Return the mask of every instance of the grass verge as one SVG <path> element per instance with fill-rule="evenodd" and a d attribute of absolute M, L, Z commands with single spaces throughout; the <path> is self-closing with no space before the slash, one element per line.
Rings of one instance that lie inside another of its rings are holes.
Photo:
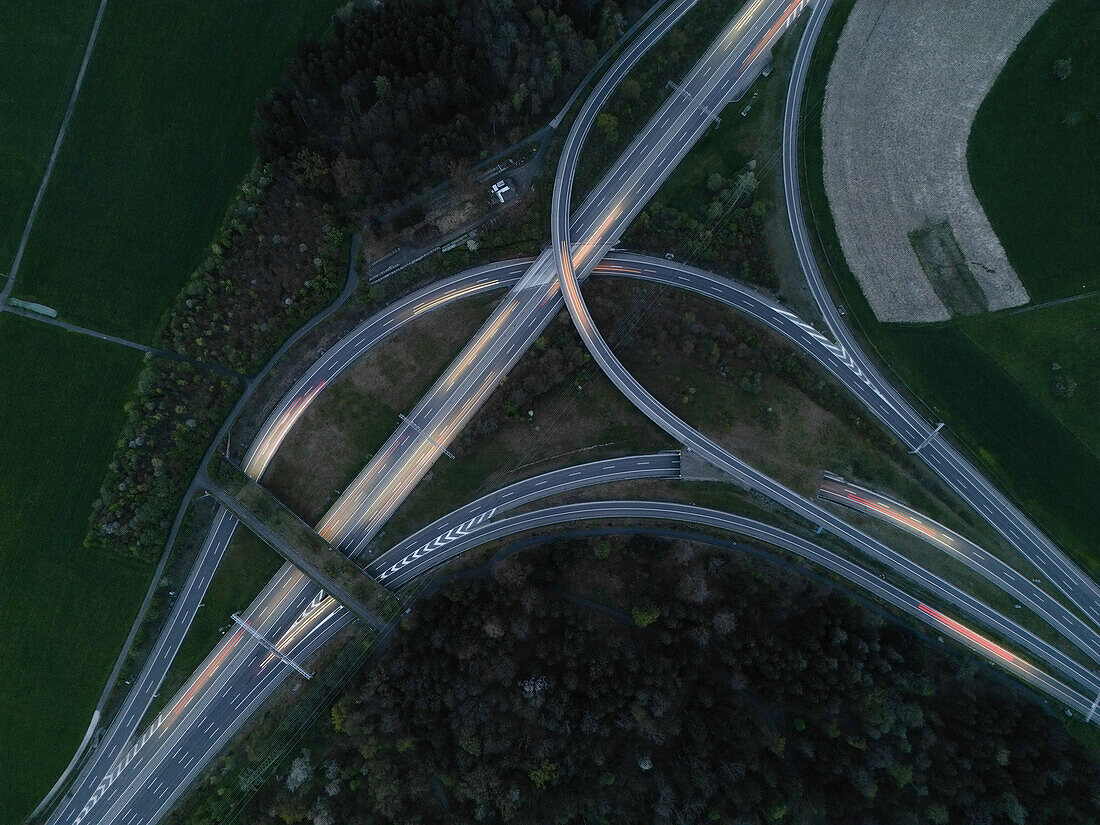
<path fill-rule="evenodd" d="M 202 608 L 198 611 L 159 691 L 159 700 L 149 711 L 153 715 L 169 701 L 217 644 L 226 625 L 231 624 L 230 616 L 235 612 L 244 610 L 282 565 L 282 559 L 245 528 L 237 529 L 209 585 Z"/>
<path fill-rule="evenodd" d="M 282 444 L 261 483 L 306 522 L 314 525 L 342 491 L 400 424 L 399 415 L 411 409 L 476 332 L 499 296 L 463 301 L 447 309 L 447 324 L 430 314 L 409 324 L 351 367 L 316 399 Z"/>

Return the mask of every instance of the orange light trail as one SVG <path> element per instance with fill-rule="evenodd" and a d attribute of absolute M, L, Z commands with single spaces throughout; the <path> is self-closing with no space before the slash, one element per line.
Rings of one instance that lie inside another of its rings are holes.
<path fill-rule="evenodd" d="M 915 520 L 900 513 L 898 513 L 883 505 L 867 500 L 848 492 L 846 497 L 892 518 L 903 522 L 924 534 L 938 541 L 940 541 L 935 531 L 926 527 Z"/>
<path fill-rule="evenodd" d="M 740 67 L 739 71 L 743 71 L 758 55 L 767 44 L 771 38 L 785 22 L 802 0 L 794 0 L 779 19 L 772 27 Z"/>
<path fill-rule="evenodd" d="M 975 643 L 1009 663 L 1014 663 L 1018 660 L 1014 655 L 977 633 L 936 610 L 920 602 L 917 607 L 923 612 L 936 619 L 967 639 Z"/>
<path fill-rule="evenodd" d="M 195 682 L 187 693 L 177 704 L 172 711 L 173 715 L 178 714 L 183 707 L 187 704 L 196 692 L 205 682 L 213 671 L 217 668 L 244 633 L 244 628 L 239 628 L 222 651 L 207 667 Z"/>

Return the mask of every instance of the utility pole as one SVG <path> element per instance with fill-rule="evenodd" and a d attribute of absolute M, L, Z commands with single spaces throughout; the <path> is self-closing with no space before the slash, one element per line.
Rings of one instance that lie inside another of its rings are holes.
<path fill-rule="evenodd" d="M 940 422 L 928 436 L 915 448 L 909 451 L 909 455 L 917 454 L 935 437 L 944 425 L 944 422 Z"/>

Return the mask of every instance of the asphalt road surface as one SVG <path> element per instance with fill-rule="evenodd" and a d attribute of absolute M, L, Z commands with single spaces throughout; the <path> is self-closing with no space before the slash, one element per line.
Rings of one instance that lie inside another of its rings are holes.
<path fill-rule="evenodd" d="M 1019 510 L 957 450 L 941 434 L 933 436 L 934 429 L 882 375 L 875 364 L 865 355 L 831 297 L 813 252 L 802 206 L 798 161 L 798 143 L 801 119 L 801 104 L 813 48 L 831 4 L 831 0 L 821 0 L 814 9 L 797 51 L 785 105 L 782 154 L 785 197 L 789 222 L 800 264 L 825 321 L 842 351 L 866 377 L 893 412 L 883 421 L 910 449 L 925 444 L 917 454 L 938 476 L 1047 577 L 1096 625 L 1100 627 L 1100 587 L 1071 561 Z"/>
<path fill-rule="evenodd" d="M 825 567 L 963 644 L 988 660 L 1007 669 L 1042 692 L 1064 703 L 1096 724 L 1097 720 L 1092 696 L 1084 695 L 922 601 L 853 562 L 777 527 L 740 516 L 687 504 L 662 501 L 596 501 L 568 504 L 527 512 L 488 524 L 476 533 L 455 542 L 436 560 L 438 564 L 477 546 L 521 533 L 540 530 L 551 526 L 591 520 L 670 521 L 714 528 L 755 539 L 789 551 Z"/>
<path fill-rule="evenodd" d="M 456 362 L 404 422 L 380 453 L 381 459 L 370 464 L 318 526 L 318 532 L 343 549 L 354 551 L 353 541 L 365 543 L 437 457 L 437 444 L 449 441 L 558 310 L 551 300 L 557 293 L 551 256 L 545 255 L 532 266 Z M 105 741 L 50 819 L 57 822 L 116 821 L 118 812 L 110 797 L 123 795 L 126 783 L 115 781 L 132 765 L 140 752 L 151 750 L 150 735 L 164 737 L 165 713 L 155 719 L 152 730 L 116 759 L 136 721 L 131 714 L 110 727 Z M 301 574 L 286 567 L 263 595 L 272 600 L 255 619 L 290 619 L 303 610 L 297 602 L 310 587 Z M 611 72 L 621 78 L 653 44 L 693 5 L 694 0 L 677 0 L 615 62 Z M 591 196 L 589 208 L 578 219 L 578 232 L 607 231 L 610 220 L 602 218 L 597 200 L 623 188 L 609 175 Z M 280 440 L 280 427 L 292 425 L 295 412 L 287 409 L 280 424 L 277 418 L 271 438 L 259 438 L 254 461 L 246 460 L 246 465 L 260 472 L 270 459 L 267 443 Z M 133 713 L 139 718 L 153 698 L 153 685 L 158 683 L 155 664 L 127 701 L 133 700 Z M 218 673 L 239 660 L 225 649 L 214 659 Z M 194 705 L 187 702 L 176 706 L 167 716 L 174 723 Z M 237 634 L 228 643 L 245 647 L 252 641 Z M 651 121 L 648 142 L 656 140 L 660 131 Z M 153 793 L 167 794 L 165 785 L 157 784 Z M 244 617 L 256 627 L 252 612 Z"/>
<path fill-rule="evenodd" d="M 1096 662 L 1100 662 L 1100 641 L 1088 624 L 1047 594 L 1038 586 L 1042 579 L 1030 579 L 968 539 L 898 501 L 870 489 L 849 483 L 837 476 L 826 473 L 821 482 L 817 498 L 845 506 L 867 515 L 887 522 L 927 542 L 994 583 L 1017 600 L 1021 608 L 1026 607 L 1042 618 Z"/>
<path fill-rule="evenodd" d="M 326 531 L 351 553 L 364 545 L 439 454 L 435 443 L 444 445 L 465 422 L 561 306 L 557 292 L 556 255 L 545 253 L 530 266 L 486 326 L 410 416 L 416 427 L 402 426 L 391 439 L 381 461 L 368 467 L 326 520 Z M 119 758 L 76 816 L 56 821 L 151 822 L 160 817 L 180 791 L 285 676 L 287 666 L 242 634 L 237 632 L 223 641 L 169 709 Z M 777 37 L 802 4 L 755 0 L 713 47 L 592 194 L 567 229 L 582 239 L 569 253 L 588 273 L 710 121 L 710 114 L 751 82 L 769 41 Z M 294 659 L 303 659 L 331 635 L 347 616 L 292 569 L 284 568 L 245 615 L 248 620 Z M 272 420 L 271 430 L 257 440 L 251 470 L 261 473 L 270 458 L 267 447 L 280 441 L 309 402 L 337 372 L 337 357 L 300 383 L 306 389 Z M 641 51 L 627 52 L 610 74 L 619 76 L 691 3 L 676 3 L 639 41 Z M 600 86 L 592 99 L 603 101 L 615 86 Z M 496 277 L 491 266 L 482 275 L 491 280 Z M 461 545 L 451 541 L 447 553 Z"/>
<path fill-rule="evenodd" d="M 575 122 L 564 145 L 557 172 L 552 200 L 552 244 L 563 297 L 585 346 L 608 377 L 644 415 L 700 457 L 797 514 L 818 525 L 880 563 L 886 564 L 911 580 L 927 588 L 990 627 L 997 627 L 1006 637 L 1048 663 L 1051 667 L 1096 693 L 1100 688 L 1097 675 L 1041 638 L 997 613 L 994 609 L 928 571 L 828 511 L 760 472 L 693 428 L 654 398 L 620 363 L 596 327 L 581 295 L 578 271 L 595 266 L 589 241 L 571 239 L 570 199 L 573 180 L 583 142 L 596 116 L 588 101 Z M 754 77 L 752 63 L 763 60 L 766 47 L 778 37 L 804 3 L 796 1 L 767 7 L 767 11 L 750 24 L 739 15 L 732 28 L 747 24 L 748 45 L 729 66 L 742 80 Z M 705 86 L 698 94 L 699 112 L 722 110 L 734 86 L 720 83 L 711 88 Z M 676 152 L 685 153 L 707 127 L 706 120 L 694 123 L 692 129 L 679 136 Z M 727 34 L 716 41 L 719 48 L 731 39 Z M 762 7 L 760 0 L 748 8 Z"/>

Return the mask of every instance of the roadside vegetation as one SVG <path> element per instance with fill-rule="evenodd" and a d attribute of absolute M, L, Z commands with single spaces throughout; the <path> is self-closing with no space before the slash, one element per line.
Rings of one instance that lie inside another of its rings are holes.
<path fill-rule="evenodd" d="M 21 822 L 56 780 L 79 744 L 150 575 L 148 566 L 98 549 L 81 549 L 80 542 L 123 416 L 122 404 L 132 391 L 132 379 L 142 360 L 139 353 L 10 315 L 0 316 L 0 463 L 0 619 L 0 656 L 10 665 L 0 690 L 0 760 L 7 776 L 0 784 L 0 822 Z"/>
<path fill-rule="evenodd" d="M 282 566 L 282 558 L 244 527 L 238 527 L 209 585 L 203 601 L 203 608 L 198 611 L 158 691 L 158 700 L 151 706 L 149 714 L 155 716 L 171 699 L 219 642 L 224 630 L 232 623 L 230 618 L 233 613 L 243 611 Z"/>
<path fill-rule="evenodd" d="M 368 356 L 358 360 L 320 394 L 289 433 L 261 482 L 306 522 L 315 524 L 401 423 L 398 415 L 408 412 L 480 328 L 499 296 L 463 300 L 447 307 L 445 322 L 440 313 L 427 313 L 378 345 Z"/>
<path fill-rule="evenodd" d="M 1072 823 L 1089 821 L 1097 804 L 1098 767 L 1040 705 L 968 656 L 936 650 L 933 642 L 823 581 L 727 542 L 719 549 L 676 539 L 613 537 L 547 539 L 449 580 L 408 618 L 385 659 L 358 672 L 328 715 L 323 715 L 243 810 L 249 821 L 260 823 L 552 821 L 625 822 L 797 822 L 830 821 Z M 212 823 L 223 795 L 240 800 L 241 777 L 248 777 L 249 753 L 264 752 L 262 728 L 212 771 L 170 822 Z"/>
<path fill-rule="evenodd" d="M 241 185 L 205 258 L 177 298 L 157 339 L 163 346 L 238 372 L 255 372 L 295 328 L 332 298 L 344 273 L 349 232 L 367 224 L 366 247 L 385 229 L 378 218 L 396 197 L 476 163 L 477 149 L 513 143 L 592 63 L 597 45 L 586 33 L 609 45 L 619 37 L 626 21 L 615 5 L 606 6 L 598 19 L 576 8 L 577 20 L 541 4 L 494 30 L 474 24 L 489 19 L 486 4 L 465 5 L 453 16 L 441 0 L 420 0 L 404 4 L 356 7 L 337 17 L 333 38 L 304 44 L 289 70 L 289 79 L 258 108 L 254 137 L 263 162 Z M 86 541 L 150 560 L 160 554 L 168 524 L 197 465 L 197 459 L 239 391 L 229 380 L 195 387 L 154 363 L 142 375 L 129 422 L 107 476 Z M 473 78 L 495 77 L 494 95 L 472 94 Z M 410 52 L 396 36 L 416 28 L 421 48 Z M 436 143 L 401 144 L 399 136 L 407 133 L 432 135 Z M 380 163 L 387 167 L 387 174 L 371 173 Z"/>
<path fill-rule="evenodd" d="M 1100 477 L 1100 456 L 1088 445 L 1095 442 L 1095 416 L 1081 416 L 1072 398 L 1064 398 L 1068 385 L 1051 365 L 1064 366 L 1078 388 L 1096 374 L 1095 348 L 1087 343 L 1096 334 L 1071 316 L 1088 309 L 1071 304 L 1033 308 L 1020 314 L 1001 313 L 936 325 L 890 325 L 877 322 L 852 273 L 845 264 L 823 186 L 820 115 L 828 69 L 852 0 L 837 0 L 826 21 L 810 72 L 803 107 L 803 191 L 813 238 L 849 320 L 867 341 L 892 378 L 925 404 L 929 419 L 944 422 L 985 473 L 1054 539 L 1095 577 L 1100 569 L 1094 538 L 1100 534 L 1100 508 L 1096 508 L 1096 479 Z M 1006 350 L 1005 343 L 1017 329 L 1040 345 L 1036 352 L 1017 344 Z M 1033 295 L 1043 294 L 1031 285 L 1035 275 L 1016 267 Z M 1047 65 L 1042 70 L 1044 81 L 1054 83 Z M 1056 11 L 1072 0 L 1055 0 Z M 1094 389 L 1077 390 L 1085 400 Z"/>
<path fill-rule="evenodd" d="M 437 0 L 418 0 L 359 8 L 337 23 L 334 38 L 319 44 L 306 43 L 291 68 L 289 81 L 261 106 L 256 138 L 263 160 L 287 159 L 307 169 L 315 187 L 359 212 L 368 227 L 363 247 L 372 249 L 376 233 L 392 232 L 421 221 L 418 207 L 398 208 L 411 194 L 448 180 L 460 186 L 476 186 L 467 175 L 471 165 L 544 125 L 602 51 L 610 48 L 646 4 L 640 2 L 606 3 L 598 7 L 575 0 L 563 3 L 538 0 L 519 6 L 492 4 L 487 0 L 455 4 Z"/>
<path fill-rule="evenodd" d="M 679 83 L 711 45 L 723 26 L 731 20 L 743 3 L 731 4 L 722 0 L 698 0 L 673 28 L 642 57 L 613 92 L 599 113 L 577 166 L 572 195 L 573 209 L 579 208 L 592 189 L 638 134 L 641 129 L 673 91 L 669 81 Z"/>
<path fill-rule="evenodd" d="M 14 292 L 34 296 L 39 286 L 66 317 L 146 340 L 159 323 L 167 302 L 209 243 L 232 187 L 251 163 L 248 125 L 252 100 L 278 77 L 293 44 L 310 27 L 322 28 L 334 2 L 265 10 L 257 24 L 257 4 L 220 4 L 215 12 L 181 16 L 178 9 L 108 5 L 83 88 Z M 17 673 L 0 695 L 0 760 L 12 770 L 0 787 L 0 821 L 20 822 L 51 785 L 74 753 L 151 574 L 148 566 L 80 542 L 125 416 L 123 407 L 145 365 L 144 385 L 202 382 L 204 374 L 161 361 L 143 362 L 139 353 L 9 316 L 0 320 L 0 405 L 5 428 L 0 444 L 8 470 L 0 487 L 0 556 L 4 561 L 0 598 L 1 647 Z M 4 9 L 0 63 L 5 80 L 0 113 L 0 254 L 8 270 L 76 78 L 98 2 L 56 7 L 22 3 Z M 194 435 L 184 422 L 218 412 L 189 406 L 167 429 L 175 435 Z M 155 511 L 137 529 L 155 529 L 158 551 L 166 534 Z M 114 475 L 112 493 L 121 495 L 118 484 L 154 482 L 154 472 L 139 478 Z M 139 435 L 131 426 L 115 459 L 127 463 L 128 442 Z M 256 39 L 240 44 L 242 29 Z M 198 389 L 196 407 L 208 397 Z M 150 425 L 159 435 L 163 420 Z M 162 458 L 175 459 L 168 445 Z"/>
<path fill-rule="evenodd" d="M 373 544 L 379 552 L 423 526 L 474 499 L 519 480 L 557 468 L 617 456 L 673 449 L 677 445 L 635 409 L 593 364 L 576 333 L 567 312 L 563 309 L 453 442 L 454 461 L 438 460 L 429 476 L 405 500 Z"/>

